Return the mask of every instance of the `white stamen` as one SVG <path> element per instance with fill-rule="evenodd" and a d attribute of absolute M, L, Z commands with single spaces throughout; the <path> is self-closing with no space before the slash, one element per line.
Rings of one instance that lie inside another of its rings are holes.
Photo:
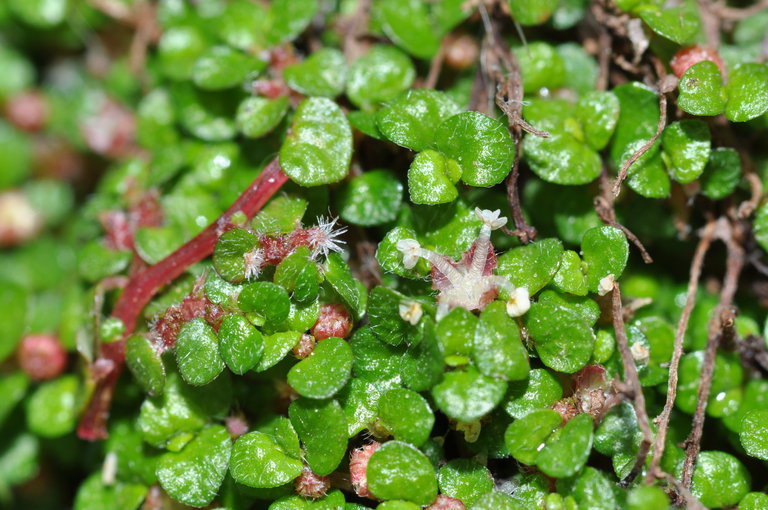
<path fill-rule="evenodd" d="M 264 262 L 264 254 L 260 247 L 257 247 L 243 255 L 245 262 L 245 279 L 257 278 L 260 273 Z"/>
<path fill-rule="evenodd" d="M 519 287 L 510 293 L 510 297 L 506 304 L 506 311 L 510 317 L 518 317 L 524 315 L 530 308 L 530 299 L 528 290 L 524 287 Z"/>
<path fill-rule="evenodd" d="M 614 274 L 609 274 L 603 278 L 599 281 L 598 290 L 597 292 L 599 296 L 604 296 L 613 290 L 615 278 Z"/>
<path fill-rule="evenodd" d="M 423 310 L 421 304 L 415 301 L 409 302 L 401 302 L 399 305 L 399 313 L 402 319 L 410 324 L 415 326 L 420 320 L 423 314 Z"/>
<path fill-rule="evenodd" d="M 310 242 L 314 258 L 320 255 L 327 257 L 331 251 L 339 253 L 344 249 L 340 246 L 346 242 L 338 238 L 347 231 L 347 227 L 336 227 L 339 217 L 329 218 L 321 216 L 317 218 L 316 230 Z"/>

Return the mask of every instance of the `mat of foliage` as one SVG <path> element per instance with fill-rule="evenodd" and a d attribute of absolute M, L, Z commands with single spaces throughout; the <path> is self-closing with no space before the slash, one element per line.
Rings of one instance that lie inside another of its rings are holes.
<path fill-rule="evenodd" d="M 768 508 L 768 452 L 768 205 L 763 196 L 768 177 L 768 9 L 766 1 L 541 0 L 4 0 L 0 13 L 0 508 L 95 510 L 203 508 L 447 510 L 564 509 Z"/>

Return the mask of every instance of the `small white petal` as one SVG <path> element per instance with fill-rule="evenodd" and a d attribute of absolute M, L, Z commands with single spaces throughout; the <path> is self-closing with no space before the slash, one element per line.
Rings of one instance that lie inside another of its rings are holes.
<path fill-rule="evenodd" d="M 615 278 L 614 274 L 610 274 L 605 277 L 601 279 L 599 283 L 597 292 L 599 296 L 604 296 L 613 290 Z"/>
<path fill-rule="evenodd" d="M 403 265 L 408 269 L 413 268 L 416 264 L 421 256 L 421 247 L 417 240 L 413 239 L 402 239 L 396 243 L 396 247 L 403 255 Z"/>
<path fill-rule="evenodd" d="M 494 211 L 487 210 L 481 210 L 476 207 L 474 211 L 477 216 L 482 222 L 493 230 L 497 229 L 503 226 L 507 223 L 507 217 L 500 217 L 500 210 L 498 209 Z"/>
<path fill-rule="evenodd" d="M 527 288 L 523 287 L 519 287 L 510 293 L 510 297 L 506 305 L 507 314 L 512 317 L 518 317 L 524 315 L 530 308 L 530 297 Z"/>

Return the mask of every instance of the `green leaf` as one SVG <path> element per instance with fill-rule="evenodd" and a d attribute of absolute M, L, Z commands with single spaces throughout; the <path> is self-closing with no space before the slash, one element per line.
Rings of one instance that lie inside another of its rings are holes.
<path fill-rule="evenodd" d="M 729 79 L 725 88 L 728 98 L 725 110 L 726 117 L 732 122 L 744 122 L 760 116 L 768 110 L 768 66 L 756 63 L 746 63 L 738 66 L 729 72 Z"/>
<path fill-rule="evenodd" d="M 582 368 L 590 360 L 595 340 L 595 336 L 589 324 L 574 310 L 555 303 L 540 303 L 533 303 L 526 317 L 526 324 L 530 335 L 533 339 L 536 350 L 542 362 L 546 366 L 560 372 L 573 373 Z"/>
<path fill-rule="evenodd" d="M 203 318 L 197 318 L 183 325 L 178 334 L 175 352 L 180 373 L 186 382 L 192 385 L 197 386 L 208 384 L 218 376 L 224 368 L 225 364 L 220 355 L 218 341 L 215 331 Z"/>
<path fill-rule="evenodd" d="M 160 485 L 175 500 L 190 506 L 200 507 L 208 505 L 216 496 L 228 469 L 232 444 L 229 434 L 224 426 L 214 425 L 204 429 L 179 452 L 166 452 L 158 461 L 157 474 Z"/>
<path fill-rule="evenodd" d="M 572 491 L 572 495 L 579 508 L 588 508 L 598 510 L 607 510 L 621 507 L 616 496 L 616 485 L 613 479 L 610 478 L 603 472 L 591 467 L 586 467 L 573 484 Z M 565 483 L 574 482 L 571 478 Z M 658 509 L 659 510 L 666 510 L 666 507 Z"/>
<path fill-rule="evenodd" d="M 669 508 L 669 499 L 665 492 L 660 487 L 654 486 L 637 486 L 629 492 L 627 499 L 627 510 L 664 510 Z"/>
<path fill-rule="evenodd" d="M 382 45 L 375 45 L 368 54 L 354 61 L 350 67 L 347 84 L 347 96 L 353 104 L 365 110 L 371 110 L 379 103 L 388 101 L 393 99 L 412 85 L 416 75 L 414 66 L 410 58 L 395 47 Z"/>
<path fill-rule="evenodd" d="M 22 318 L 26 316 L 28 305 L 28 295 L 24 288 L 16 284 L 9 282 L 4 282 L 0 284 L 0 308 L 11 317 Z M 25 320 L 1 320 L 0 326 L 0 361 L 4 361 L 9 355 L 15 351 L 17 345 L 25 328 Z"/>
<path fill-rule="evenodd" d="M 460 109 L 456 103 L 446 94 L 437 90 L 417 89 L 408 91 L 378 111 L 376 115 L 376 122 L 379 132 L 398 145 L 417 151 L 422 151 L 432 147 L 436 131 L 441 123 L 446 119 L 458 113 Z M 413 0 L 385 0 L 389 2 L 413 2 Z"/>
<path fill-rule="evenodd" d="M 501 255 L 498 260 L 497 274 L 506 277 L 517 287 L 525 287 L 531 296 L 543 288 L 553 277 L 558 270 L 563 252 L 562 242 L 554 238 L 548 238 L 527 245 L 514 248 Z"/>
<path fill-rule="evenodd" d="M 488 305 L 483 311 L 474 334 L 474 340 L 472 350 L 472 358 L 479 371 L 486 376 L 504 380 L 521 380 L 527 378 L 530 368 L 528 354 L 522 343 L 520 330 L 516 323 L 507 315 L 504 303 L 497 301 Z"/>
<path fill-rule="evenodd" d="M 444 412 L 448 417 L 464 422 L 470 422 L 480 419 L 498 405 L 501 401 L 507 388 L 506 382 L 493 379 L 483 375 L 470 365 L 463 370 L 456 370 L 446 373 L 442 382 L 432 388 L 432 395 L 438 408 Z"/>
<path fill-rule="evenodd" d="M 136 231 L 134 239 L 136 251 L 142 259 L 149 264 L 155 264 L 172 253 L 184 243 L 179 231 L 169 227 L 142 227 Z"/>
<path fill-rule="evenodd" d="M 267 435 L 260 432 L 250 432 L 238 438 L 232 449 L 230 467 L 230 472 L 235 481 L 248 487 L 261 488 L 277 487 L 291 481 L 301 474 L 304 465 L 300 461 L 290 456 Z"/>
<path fill-rule="evenodd" d="M 5 499 L 9 494 L 9 488 L 22 484 L 34 478 L 39 473 L 40 441 L 33 435 L 26 432 L 13 435 L 8 435 L 0 441 L 0 493 Z"/>
<path fill-rule="evenodd" d="M 31 144 L 27 137 L 8 124 L 4 120 L 0 120 L 0 162 L 3 166 L 3 171 L 0 175 L 0 189 L 4 189 L 8 187 L 12 186 L 27 176 L 33 165 L 32 152 Z M 0 64 L 6 64 L 1 59 Z"/>
<path fill-rule="evenodd" d="M 562 418 L 560 414 L 550 409 L 543 409 L 529 413 L 511 423 L 505 433 L 505 443 L 513 457 L 524 464 L 535 465 L 539 454 L 544 447 L 548 438 L 561 426 Z"/>
<path fill-rule="evenodd" d="M 316 186 L 340 181 L 348 174 L 352 151 L 352 132 L 343 112 L 335 102 L 326 98 L 310 98 L 303 101 L 296 110 L 291 128 L 280 150 L 280 163 L 284 172 L 301 186 Z"/>
<path fill-rule="evenodd" d="M 413 446 L 399 441 L 389 441 L 376 450 L 369 460 L 366 472 L 369 489 L 373 495 L 381 499 L 401 499 L 421 505 L 428 505 L 435 499 L 437 492 L 437 481 L 434 469 L 425 455 Z"/>
<path fill-rule="evenodd" d="M 345 456 L 347 449 L 347 425 L 344 412 L 336 400 L 313 401 L 301 397 L 290 404 L 289 415 L 291 422 L 304 445 L 305 453 L 304 457 L 311 470 L 318 475 L 323 476 L 331 474 L 338 466 Z M 321 345 L 329 340 L 325 340 L 318 345 Z"/>
<path fill-rule="evenodd" d="M 711 508 L 718 508 L 737 504 L 750 490 L 750 477 L 749 473 L 739 460 L 732 455 L 719 451 L 702 451 L 698 457 L 692 480 L 691 491 L 704 506 Z"/>
<path fill-rule="evenodd" d="M 618 98 L 612 92 L 598 91 L 592 91 L 582 96 L 577 103 L 575 113 L 582 127 L 585 140 L 593 150 L 601 150 L 607 145 L 614 131 L 619 118 L 620 106 Z"/>
<path fill-rule="evenodd" d="M 204 89 L 213 90 L 231 88 L 244 82 L 249 76 L 254 75 L 266 68 L 266 62 L 259 60 L 226 46 L 211 46 L 195 63 L 192 70 L 192 79 L 197 86 Z"/>
<path fill-rule="evenodd" d="M 35 76 L 35 70 L 31 63 L 23 56 L 4 44 L 0 48 L 0 66 L 6 71 L 0 81 L 0 98 L 4 99 L 26 89 L 33 83 Z M 0 182 L 6 182 L 1 179 Z"/>
<path fill-rule="evenodd" d="M 472 510 L 521 510 L 526 507 L 520 504 L 511 496 L 505 493 L 495 490 L 484 494 L 469 508 Z"/>
<path fill-rule="evenodd" d="M 685 1 L 682 6 L 677 7 L 661 8 L 651 4 L 642 6 L 636 11 L 647 25 L 655 32 L 660 35 L 677 43 L 682 44 L 692 38 L 700 29 L 700 24 L 699 17 L 695 2 Z"/>
<path fill-rule="evenodd" d="M 565 82 L 565 63 L 553 45 L 540 41 L 533 41 L 524 47 L 517 49 L 516 53 L 519 63 L 524 92 L 528 94 L 535 94 L 542 88 L 554 89 L 558 88 Z M 545 0 L 541 2 L 535 2 L 539 5 L 545 5 L 553 0 Z M 524 0 L 532 3 L 532 0 Z"/>
<path fill-rule="evenodd" d="M 166 384 L 163 395 L 144 399 L 136 426 L 141 432 L 143 439 L 151 445 L 162 448 L 172 441 L 177 441 L 180 436 L 189 436 L 203 427 L 211 416 L 223 418 L 229 409 L 232 391 L 230 379 L 226 373 L 208 385 L 200 388 L 186 385 L 176 371 L 168 370 Z"/>
<path fill-rule="evenodd" d="M 436 335 L 442 350 L 447 360 L 456 361 L 456 364 L 464 364 L 468 362 L 473 349 L 475 333 L 479 322 L 476 316 L 472 312 L 460 307 L 455 307 L 437 323 Z"/>
<path fill-rule="evenodd" d="M 28 24 L 41 29 L 52 27 L 59 24 L 66 19 L 67 12 L 71 9 L 68 0 L 9 0 L 8 5 L 21 20 Z"/>
<path fill-rule="evenodd" d="M 613 275 L 614 279 L 618 280 L 625 268 L 628 257 L 628 242 L 625 235 L 620 229 L 610 226 L 603 226 L 590 229 L 584 235 L 582 242 L 582 256 L 587 267 L 587 276 L 589 291 L 597 292 L 601 280 L 609 275 Z"/>
<path fill-rule="evenodd" d="M 403 320 L 399 313 L 400 302 L 410 302 L 404 295 L 383 286 L 377 286 L 371 292 L 369 297 L 368 312 L 371 330 L 382 341 L 392 345 L 399 345 L 415 334 L 416 328 Z"/>
<path fill-rule="evenodd" d="M 598 66 L 594 57 L 585 51 L 581 44 L 574 42 L 567 42 L 556 47 L 557 51 L 564 63 L 565 73 L 565 77 L 564 86 L 569 88 L 580 94 L 586 94 L 594 90 L 598 74 Z"/>
<path fill-rule="evenodd" d="M 487 467 L 471 459 L 453 459 L 439 469 L 438 482 L 441 493 L 460 500 L 467 505 L 471 505 L 482 495 L 494 490 L 494 480 Z"/>
<path fill-rule="evenodd" d="M 667 125 L 662 134 L 663 156 L 666 160 L 668 169 L 672 177 L 680 183 L 688 183 L 696 180 L 703 171 L 710 154 L 711 135 L 707 126 L 703 121 L 687 119 Z"/>
<path fill-rule="evenodd" d="M 337 49 L 328 47 L 320 49 L 310 54 L 303 62 L 286 67 L 283 71 L 283 77 L 289 87 L 307 96 L 334 98 L 343 92 L 347 71 L 343 53 Z"/>
<path fill-rule="evenodd" d="M 694 115 L 709 116 L 718 115 L 724 111 L 726 104 L 726 91 L 723 85 L 719 67 L 712 61 L 704 60 L 688 68 L 680 79 L 679 86 L 678 106 L 686 112 Z"/>
<path fill-rule="evenodd" d="M 364 173 L 347 182 L 338 195 L 339 214 L 345 222 L 363 226 L 374 226 L 384 224 L 395 220 L 402 202 L 403 185 L 389 170 L 373 170 Z"/>
<path fill-rule="evenodd" d="M 227 5 L 227 9 L 222 9 L 217 21 L 218 35 L 230 45 L 243 50 L 250 51 L 261 49 L 266 45 L 266 35 L 272 21 L 270 14 L 265 6 L 244 0 L 236 0 Z"/>
<path fill-rule="evenodd" d="M 142 335 L 133 335 L 126 340 L 126 364 L 136 380 L 145 392 L 152 396 L 161 395 L 164 389 L 166 380 L 165 367 L 159 353 L 148 338 Z"/>
<path fill-rule="evenodd" d="M 242 311 L 248 314 L 254 314 L 268 325 L 272 326 L 279 325 L 287 319 L 290 311 L 290 299 L 284 288 L 271 282 L 255 282 L 245 285 L 242 289 L 238 297 L 238 305 Z"/>
<path fill-rule="evenodd" d="M 743 510 L 759 510 L 768 507 L 768 494 L 760 492 L 750 492 L 740 500 L 738 509 Z M 641 510 L 638 506 L 637 510 Z"/>
<path fill-rule="evenodd" d="M 191 79 L 196 61 L 206 52 L 207 42 L 203 34 L 193 26 L 177 26 L 171 27 L 164 31 L 158 45 L 158 59 L 161 72 L 171 80 L 180 81 Z"/>
<path fill-rule="evenodd" d="M 349 378 L 352 364 L 352 351 L 347 342 L 339 338 L 332 337 L 321 341 L 316 346 L 311 355 L 293 366 L 288 374 L 288 383 L 301 395 L 309 398 L 320 399 L 329 398 L 339 391 L 346 383 Z"/>
<path fill-rule="evenodd" d="M 193 136 L 209 142 L 225 141 L 234 138 L 237 133 L 234 115 L 236 109 L 238 96 L 230 94 L 225 91 L 206 91 L 195 88 L 186 83 L 180 83 L 172 89 L 172 93 L 178 114 L 181 126 Z"/>
<path fill-rule="evenodd" d="M 582 261 L 578 254 L 574 251 L 570 250 L 566 250 L 562 254 L 559 267 L 553 278 L 552 283 L 555 288 L 560 291 L 578 296 L 585 296 L 588 291 L 586 276 L 584 273 Z"/>
<path fill-rule="evenodd" d="M 85 244 L 78 254 L 78 267 L 80 275 L 88 282 L 96 282 L 108 276 L 118 273 L 126 268 L 130 262 L 132 256 L 130 251 L 125 250 L 117 251 L 109 249 L 99 241 L 95 240 Z"/>
<path fill-rule="evenodd" d="M 278 332 L 264 337 L 264 354 L 254 370 L 260 372 L 267 370 L 282 360 L 293 347 L 297 344 L 303 334 L 299 331 L 286 331 L 284 332 Z"/>
<path fill-rule="evenodd" d="M 741 429 L 739 435 L 740 441 L 746 452 L 751 456 L 764 460 L 768 460 L 768 410 L 752 410 L 746 414 L 742 420 Z"/>
<path fill-rule="evenodd" d="M 325 268 L 325 277 L 328 282 L 344 301 L 356 314 L 361 315 L 365 307 L 357 281 L 353 276 L 348 265 L 338 253 L 333 252 L 328 255 Z"/>
<path fill-rule="evenodd" d="M 409 195 L 412 203 L 432 205 L 453 202 L 458 196 L 458 190 L 454 184 L 461 175 L 461 170 L 455 160 L 445 158 L 441 153 L 433 150 L 427 150 L 416 155 L 409 168 L 408 176 Z"/>
<path fill-rule="evenodd" d="M 0 402 L 0 426 L 2 426 L 7 416 L 12 412 L 15 407 L 25 396 L 30 382 L 28 377 L 21 371 L 17 371 L 0 377 L 0 394 L 4 397 Z"/>
<path fill-rule="evenodd" d="M 440 46 L 440 39 L 437 35 L 429 17 L 428 5 L 420 0 L 380 0 L 375 6 L 377 16 L 385 33 L 391 40 L 414 56 L 425 59 L 432 58 L 437 52 Z"/>
<path fill-rule="evenodd" d="M 615 167 L 620 168 L 626 159 L 640 146 L 644 144 L 656 133 L 660 115 L 658 96 L 655 92 L 638 82 L 630 82 L 616 87 L 611 91 L 619 100 L 619 105 L 620 112 L 610 151 L 611 158 Z M 633 170 L 642 163 L 643 157 L 632 166 Z"/>
<path fill-rule="evenodd" d="M 740 157 L 734 149 L 720 147 L 711 151 L 709 155 L 709 159 L 699 181 L 701 185 L 701 193 L 710 199 L 717 200 L 724 198 L 732 193 L 740 181 L 742 173 Z"/>
<path fill-rule="evenodd" d="M 293 494 L 287 495 L 277 500 L 269 506 L 269 510 L 350 510 L 350 504 L 345 504 L 344 494 L 339 490 L 332 490 L 325 496 L 321 498 L 313 500 L 297 494 Z M 353 507 L 352 510 L 358 510 Z"/>
<path fill-rule="evenodd" d="M 524 26 L 540 25 L 546 22 L 552 15 L 558 5 L 558 0 L 509 0 L 509 8 L 514 20 Z"/>
<path fill-rule="evenodd" d="M 147 487 L 143 485 L 118 482 L 114 484 L 106 485 L 102 480 L 102 472 L 97 472 L 88 477 L 80 486 L 74 500 L 74 510 L 112 509 L 117 510 L 135 510 L 140 507 L 147 494 Z"/>
<path fill-rule="evenodd" d="M 218 333 L 220 355 L 231 371 L 237 374 L 243 374 L 257 365 L 262 357 L 264 349 L 264 340 L 262 334 L 242 316 L 237 314 L 231 314 L 224 317 L 220 325 Z"/>
<path fill-rule="evenodd" d="M 319 293 L 319 285 L 324 278 L 317 266 L 310 258 L 311 254 L 307 247 L 303 246 L 298 248 L 278 264 L 274 276 L 274 282 L 292 294 L 292 299 L 301 303 L 309 303 L 316 299 Z"/>
<path fill-rule="evenodd" d="M 39 386 L 26 402 L 26 410 L 27 426 L 31 432 L 46 438 L 56 438 L 69 433 L 75 428 L 78 410 L 78 396 L 80 392 L 80 386 L 77 376 L 68 374 Z"/>
<path fill-rule="evenodd" d="M 463 112 L 450 117 L 442 122 L 435 133 L 435 145 L 445 156 L 458 162 L 462 170 L 462 181 L 472 186 L 487 187 L 500 183 L 510 171 L 515 152 L 514 145 L 505 125 L 499 121 L 486 116 L 478 112 Z"/>
<path fill-rule="evenodd" d="M 423 317 L 419 323 L 410 345 L 402 356 L 400 371 L 404 385 L 415 391 L 427 391 L 440 381 L 444 367 L 443 357 L 437 341 L 434 322 L 431 317 Z"/>
<path fill-rule="evenodd" d="M 563 388 L 556 376 L 546 369 L 534 368 L 530 372 L 527 380 L 510 382 L 508 393 L 503 407 L 510 416 L 516 419 L 520 419 L 537 410 L 548 407 L 561 398 L 563 394 Z"/>
<path fill-rule="evenodd" d="M 428 403 L 422 396 L 415 392 L 404 388 L 394 388 L 383 394 L 378 403 L 378 414 L 383 424 L 392 434 L 395 439 L 420 446 L 428 439 L 435 421 L 434 415 Z"/>
<path fill-rule="evenodd" d="M 355 378 L 378 381 L 388 381 L 392 380 L 400 382 L 400 367 L 402 350 L 384 342 L 373 333 L 370 326 L 365 326 L 355 331 L 349 342 L 353 351 L 353 371 Z"/>
<path fill-rule="evenodd" d="M 593 431 L 592 417 L 588 414 L 584 413 L 576 416 L 566 423 L 561 432 L 553 441 L 548 441 L 545 447 L 536 458 L 536 464 L 543 472 L 549 476 L 557 478 L 572 476 L 582 469 L 588 458 L 592 447 Z"/>
<path fill-rule="evenodd" d="M 266 135 L 275 129 L 285 116 L 289 106 L 288 96 L 282 96 L 274 99 L 270 99 L 255 96 L 246 98 L 239 104 L 236 114 L 236 122 L 238 130 L 247 138 L 259 138 Z"/>
<path fill-rule="evenodd" d="M 272 18 L 272 25 L 267 40 L 273 45 L 277 45 L 282 43 L 291 41 L 300 35 L 307 27 L 317 12 L 319 7 L 317 0 L 274 0 L 270 3 Z"/>
<path fill-rule="evenodd" d="M 525 136 L 524 147 L 526 159 L 534 173 L 546 181 L 565 185 L 577 185 L 589 183 L 597 177 L 602 169 L 600 158 L 596 152 L 567 133 L 551 133 L 551 137 L 545 138 L 529 134 Z"/>
<path fill-rule="evenodd" d="M 385 237 L 378 245 L 375 257 L 384 271 L 391 272 L 399 276 L 412 279 L 419 278 L 429 271 L 419 264 L 412 269 L 406 269 L 403 264 L 403 260 L 402 253 L 396 248 L 397 242 L 403 239 L 416 239 L 417 235 L 412 229 L 401 227 L 396 227 L 388 232 Z"/>
<path fill-rule="evenodd" d="M 272 199 L 254 218 L 251 223 L 252 228 L 260 234 L 271 234 L 288 233 L 294 230 L 301 224 L 301 220 L 305 213 L 308 205 L 307 200 L 296 196 L 286 195 L 281 195 Z"/>
<path fill-rule="evenodd" d="M 764 203 L 758 210 L 756 214 L 753 227 L 756 240 L 763 249 L 768 252 L 768 203 Z"/>

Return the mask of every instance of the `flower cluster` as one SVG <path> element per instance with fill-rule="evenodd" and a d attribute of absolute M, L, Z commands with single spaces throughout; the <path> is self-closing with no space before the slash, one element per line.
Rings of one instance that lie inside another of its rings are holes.
<path fill-rule="evenodd" d="M 509 294 L 506 310 L 510 316 L 517 317 L 526 313 L 530 307 L 529 291 L 523 287 L 516 288 L 507 277 L 492 274 L 497 265 L 497 258 L 490 240 L 491 232 L 507 224 L 507 217 L 500 217 L 500 211 L 481 210 L 477 207 L 474 212 L 482 222 L 480 233 L 469 250 L 465 252 L 459 261 L 422 247 L 416 239 L 401 239 L 395 247 L 403 254 L 403 263 L 406 268 L 413 268 L 421 257 L 431 263 L 433 288 L 439 291 L 437 299 L 438 303 L 437 318 L 442 318 L 452 308 L 461 307 L 471 311 L 482 309 L 497 297 L 501 289 Z"/>

